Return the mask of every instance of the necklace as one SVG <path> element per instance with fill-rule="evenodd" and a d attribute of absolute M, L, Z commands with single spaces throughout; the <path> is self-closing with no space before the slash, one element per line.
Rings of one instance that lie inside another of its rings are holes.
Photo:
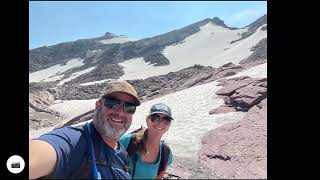
<path fill-rule="evenodd" d="M 151 153 L 147 150 L 145 150 L 145 154 L 149 155 Z"/>

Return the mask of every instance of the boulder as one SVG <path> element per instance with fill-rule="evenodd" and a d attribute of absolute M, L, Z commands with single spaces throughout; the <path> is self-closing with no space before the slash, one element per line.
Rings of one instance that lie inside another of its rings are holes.
<path fill-rule="evenodd" d="M 229 79 L 224 79 L 219 81 L 219 85 L 224 87 L 222 88 L 216 92 L 217 95 L 224 96 L 224 100 L 226 105 L 234 107 L 237 111 L 247 111 L 253 106 L 259 103 L 259 102 L 267 97 L 267 78 L 257 79 L 255 79 L 247 77 L 235 77 L 237 78 Z M 208 114 L 212 113 L 227 110 L 222 108 L 222 109 L 211 110 Z"/>

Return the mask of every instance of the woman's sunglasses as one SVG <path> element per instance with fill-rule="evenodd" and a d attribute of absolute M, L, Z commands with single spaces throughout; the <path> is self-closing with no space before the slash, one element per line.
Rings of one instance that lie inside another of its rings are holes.
<path fill-rule="evenodd" d="M 125 112 L 127 112 L 131 114 L 134 114 L 136 109 L 136 105 L 132 102 L 123 102 L 120 100 L 113 97 L 103 97 L 103 101 L 104 105 L 105 106 L 109 108 L 116 109 L 120 108 L 123 103 L 123 108 Z"/>
<path fill-rule="evenodd" d="M 151 114 L 150 117 L 152 122 L 161 122 L 162 121 L 171 122 L 171 118 L 169 116 L 165 116 L 161 117 L 159 115 L 155 114 Z"/>

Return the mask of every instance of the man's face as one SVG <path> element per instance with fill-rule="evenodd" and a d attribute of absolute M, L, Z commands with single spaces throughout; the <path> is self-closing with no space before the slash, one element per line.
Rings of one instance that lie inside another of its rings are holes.
<path fill-rule="evenodd" d="M 128 95 L 124 93 L 119 92 L 115 92 L 108 95 L 108 97 L 111 97 L 116 99 L 121 100 L 121 105 L 118 109 L 106 107 L 104 104 L 104 100 L 97 101 L 96 104 L 96 108 L 94 113 L 93 122 L 97 130 L 100 134 L 108 137 L 112 139 L 117 141 L 129 128 L 132 122 L 132 114 L 125 111 L 123 107 L 123 103 L 126 102 L 133 102 L 133 98 Z"/>

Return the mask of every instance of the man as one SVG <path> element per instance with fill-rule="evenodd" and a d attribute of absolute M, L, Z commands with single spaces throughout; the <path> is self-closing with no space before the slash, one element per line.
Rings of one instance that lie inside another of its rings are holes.
<path fill-rule="evenodd" d="M 98 101 L 96 101 L 93 121 L 84 125 L 76 127 L 66 127 L 55 130 L 30 141 L 29 146 L 29 178 L 49 177 L 50 178 L 85 178 L 89 179 L 94 178 L 125 179 L 131 179 L 128 170 L 128 156 L 123 146 L 118 143 L 118 139 L 128 130 L 131 124 L 133 115 L 137 106 L 141 104 L 137 97 L 137 92 L 128 82 L 121 80 L 113 80 L 108 83 Z"/>

